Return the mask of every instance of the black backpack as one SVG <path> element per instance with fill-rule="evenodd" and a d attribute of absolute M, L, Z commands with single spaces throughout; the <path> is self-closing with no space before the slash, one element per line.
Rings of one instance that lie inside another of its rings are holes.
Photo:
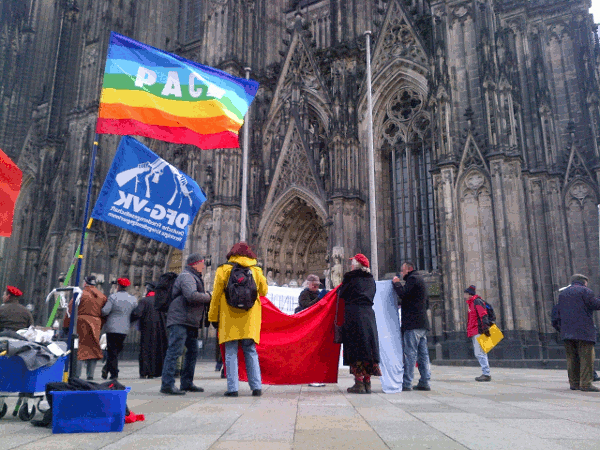
<path fill-rule="evenodd" d="M 496 322 L 496 317 L 495 312 L 491 304 L 490 304 L 482 299 L 481 299 L 486 309 L 488 317 L 489 320 L 492 324 Z"/>
<path fill-rule="evenodd" d="M 225 291 L 225 296 L 228 304 L 232 307 L 248 311 L 253 307 L 257 299 L 258 292 L 256 284 L 253 277 L 251 268 L 242 266 L 236 263 L 225 263 L 233 266 L 229 278 Z"/>
<path fill-rule="evenodd" d="M 168 272 L 160 276 L 158 283 L 155 289 L 155 294 L 154 305 L 156 310 L 160 312 L 168 312 L 169 307 L 174 298 L 173 295 L 173 286 L 179 274 L 172 272 Z"/>

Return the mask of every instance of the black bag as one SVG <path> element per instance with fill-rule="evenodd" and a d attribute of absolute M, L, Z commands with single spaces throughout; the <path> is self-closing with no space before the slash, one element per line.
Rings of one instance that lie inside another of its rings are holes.
<path fill-rule="evenodd" d="M 179 274 L 172 272 L 168 272 L 160 276 L 158 283 L 155 289 L 155 294 L 154 305 L 156 310 L 160 312 L 168 312 L 169 307 L 174 298 L 173 295 L 173 286 Z"/>
<path fill-rule="evenodd" d="M 496 321 L 496 317 L 495 312 L 491 304 L 483 300 L 482 301 L 486 308 L 488 316 L 488 319 L 493 325 Z"/>
<path fill-rule="evenodd" d="M 342 344 L 343 342 L 343 330 L 342 326 L 338 324 L 338 320 L 339 300 L 339 294 L 337 294 L 336 303 L 336 310 L 334 322 L 334 343 L 337 344 Z"/>
<path fill-rule="evenodd" d="M 258 293 L 257 287 L 250 267 L 245 267 L 238 264 L 226 263 L 233 266 L 229 278 L 225 291 L 225 296 L 228 304 L 232 307 L 248 311 L 253 307 L 257 299 Z"/>

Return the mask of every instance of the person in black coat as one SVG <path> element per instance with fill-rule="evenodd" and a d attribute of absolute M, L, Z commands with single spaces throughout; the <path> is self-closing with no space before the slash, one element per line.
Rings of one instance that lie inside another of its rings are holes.
<path fill-rule="evenodd" d="M 430 328 L 427 313 L 429 306 L 429 299 L 426 285 L 424 279 L 416 273 L 414 265 L 408 261 L 402 265 L 401 274 L 405 282 L 404 286 L 400 283 L 400 279 L 396 277 L 392 280 L 393 286 L 398 296 L 401 309 L 401 329 L 403 341 L 404 361 L 403 391 L 411 391 L 414 374 L 415 363 L 418 363 L 420 378 L 415 390 L 431 391 L 429 384 L 430 376 L 430 365 L 427 338 L 427 333 Z"/>
<path fill-rule="evenodd" d="M 355 378 L 355 384 L 346 391 L 350 393 L 371 393 L 371 376 L 381 376 L 377 328 L 373 304 L 376 288 L 374 278 L 370 272 L 368 259 L 363 254 L 357 254 L 351 260 L 352 270 L 344 275 L 343 281 L 338 291 L 339 298 L 344 300 L 343 348 L 343 355 L 344 365 L 350 365 L 350 372 Z"/>
<path fill-rule="evenodd" d="M 155 292 L 156 284 L 153 282 L 146 282 L 146 296 L 139 301 L 137 307 L 132 313 L 132 320 L 139 320 L 140 340 L 139 367 L 140 378 L 151 378 L 160 377 L 162 373 L 163 365 L 164 360 L 168 346 L 168 342 L 166 324 L 166 313 L 155 310 Z"/>
<path fill-rule="evenodd" d="M 594 348 L 596 340 L 596 331 L 593 320 L 593 311 L 600 310 L 600 299 L 596 298 L 592 290 L 587 288 L 588 278 L 583 275 L 576 274 L 571 277 L 571 285 L 560 293 L 558 303 L 552 311 L 552 325 L 557 330 L 564 341 L 567 359 L 567 365 L 570 389 L 591 392 L 600 392 L 600 389 L 592 385 L 594 360 Z"/>

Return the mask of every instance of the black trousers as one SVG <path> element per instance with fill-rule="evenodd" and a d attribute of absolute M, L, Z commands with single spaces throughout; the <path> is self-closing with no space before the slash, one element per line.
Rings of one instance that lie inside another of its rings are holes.
<path fill-rule="evenodd" d="M 109 373 L 111 378 L 118 378 L 118 357 L 123 349 L 123 344 L 125 339 L 127 335 L 119 333 L 106 333 L 107 341 L 107 361 L 103 369 L 103 372 Z"/>

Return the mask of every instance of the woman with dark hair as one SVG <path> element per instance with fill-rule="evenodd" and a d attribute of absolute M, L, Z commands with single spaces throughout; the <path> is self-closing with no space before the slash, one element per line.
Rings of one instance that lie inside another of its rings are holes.
<path fill-rule="evenodd" d="M 238 397 L 238 349 L 241 345 L 244 354 L 249 383 L 253 396 L 262 396 L 262 388 L 261 375 L 256 345 L 260 340 L 262 313 L 260 297 L 267 294 L 267 283 L 261 268 L 257 267 L 257 257 L 245 242 L 241 242 L 234 245 L 227 255 L 228 262 L 220 266 L 216 271 L 209 313 L 209 321 L 214 323 L 218 322 L 218 330 L 219 344 L 225 344 L 225 364 L 227 379 L 227 391 L 224 395 L 230 397 Z M 226 295 L 230 276 L 234 270 L 239 284 L 247 287 L 256 289 L 256 297 L 252 305 L 248 310 L 231 305 L 236 299 L 227 300 Z"/>
<path fill-rule="evenodd" d="M 368 259 L 363 254 L 357 254 L 351 260 L 351 271 L 345 274 L 341 285 L 338 290 L 339 297 L 344 300 L 343 349 L 344 365 L 350 366 L 350 372 L 355 378 L 355 385 L 347 389 L 348 393 L 371 394 L 371 376 L 381 376 L 377 329 L 373 303 L 376 290 L 376 285 L 373 277 L 370 272 Z"/>

